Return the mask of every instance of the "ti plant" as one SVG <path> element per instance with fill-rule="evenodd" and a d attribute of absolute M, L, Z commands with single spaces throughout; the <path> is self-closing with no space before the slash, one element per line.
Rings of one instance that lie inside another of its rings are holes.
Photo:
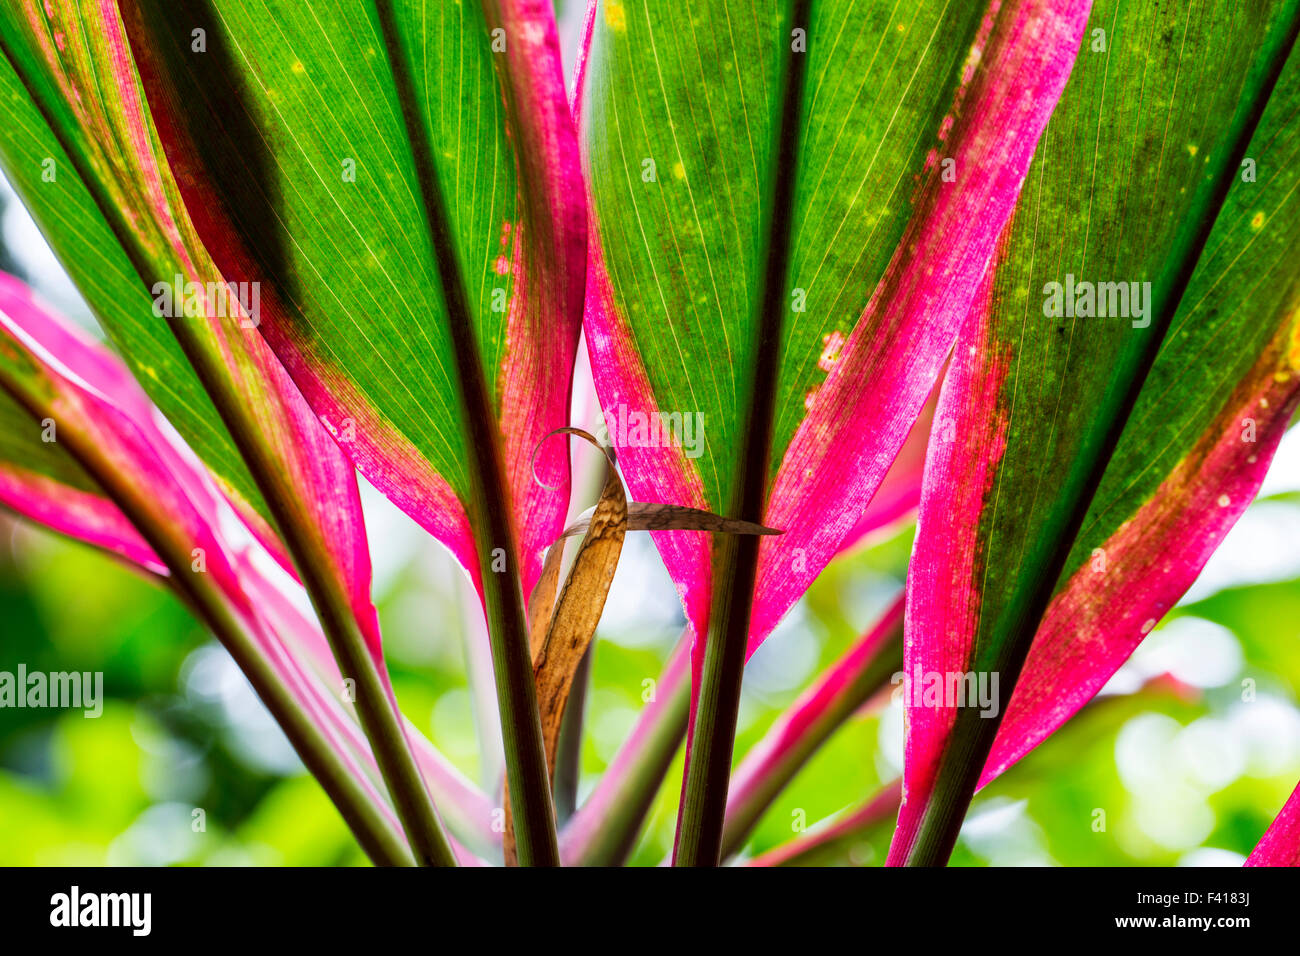
<path fill-rule="evenodd" d="M 897 819 L 890 864 L 945 864 L 974 793 L 1082 709 L 1184 592 L 1255 494 L 1300 397 L 1300 0 L 1001 0 L 955 3 L 932 0 L 596 0 L 567 85 L 550 0 L 8 0 L 0 14 L 0 164 L 103 328 L 106 345 L 57 319 L 15 279 L 0 281 L 0 501 L 25 517 L 108 550 L 177 592 L 232 655 L 375 864 L 617 864 L 625 860 L 680 744 L 687 748 L 673 862 L 712 866 L 735 855 L 766 808 L 832 732 L 902 670 L 906 718 L 905 773 L 845 822 Z M 403 716 L 386 674 L 357 471 L 455 555 L 482 599 L 503 737 L 503 789 L 486 794 L 460 775 Z M 604 778 L 557 830 L 556 798 L 573 780 L 559 753 L 566 709 L 628 533 L 649 530 L 683 603 L 688 628 L 642 716 Z M 733 750 L 744 664 L 825 567 L 866 532 L 916 511 L 917 531 L 905 593 L 740 761 Z M 605 421 L 607 468 L 595 511 L 567 530 L 571 481 L 569 413 L 581 333 Z M 1291 799 L 1249 862 L 1300 862 L 1300 796 Z M 960 692 L 989 685 L 1006 706 L 972 707 Z M 798 843 L 754 862 L 797 860 Z"/>

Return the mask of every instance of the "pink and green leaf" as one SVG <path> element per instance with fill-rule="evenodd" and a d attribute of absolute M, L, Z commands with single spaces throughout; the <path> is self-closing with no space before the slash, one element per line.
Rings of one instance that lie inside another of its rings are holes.
<path fill-rule="evenodd" d="M 679 7 L 602 1 L 589 12 L 590 43 L 581 113 L 594 219 L 586 327 L 602 404 L 634 498 L 725 511 L 737 477 L 736 453 L 755 389 L 776 389 L 765 522 L 786 533 L 763 543 L 749 649 L 755 648 L 849 537 L 893 462 L 942 367 L 1077 49 L 1087 3 L 965 5 L 817 4 L 807 36 L 807 82 L 801 116 L 803 151 L 798 168 L 790 273 L 782 288 L 789 304 L 779 366 L 772 382 L 750 381 L 759 346 L 756 313 L 763 210 L 759 201 L 776 136 L 773 105 L 781 47 L 792 42 L 786 9 L 732 1 Z M 707 537 L 679 532 L 656 537 L 698 634 L 706 626 L 711 588 Z M 705 436 L 700 456 L 689 458 L 680 443 L 639 441 L 635 428 L 660 413 L 696 415 Z M 945 182 L 945 168 L 972 171 Z"/>
<path fill-rule="evenodd" d="M 993 720 L 909 688 L 905 798 L 890 862 L 941 862 L 975 784 L 1004 769 L 1086 702 L 1186 589 L 1219 541 L 1253 496 L 1294 404 L 1295 275 L 1284 264 L 1294 244 L 1294 217 L 1269 218 L 1291 202 L 1295 65 L 1291 64 L 1270 101 L 1300 21 L 1295 3 L 1208 5 L 1197 17 L 1156 3 L 1119 4 L 1098 2 L 1089 23 L 1106 37 L 1085 49 L 1048 128 L 985 287 L 957 343 L 936 411 L 935 432 L 955 438 L 931 441 L 909 584 L 907 675 L 998 677 L 1001 706 Z M 1071 276 L 1083 283 L 1147 283 L 1144 302 L 1121 315 L 1053 314 L 1053 281 L 1067 286 Z M 1260 165 L 1259 182 L 1239 176 L 1243 156 Z"/>
<path fill-rule="evenodd" d="M 157 3 L 124 2 L 128 29 L 163 142 L 197 231 L 222 270 L 262 284 L 262 333 L 323 422 L 370 481 L 448 546 L 470 573 L 486 603 L 516 819 L 524 823 L 519 856 L 554 858 L 554 837 L 524 630 L 523 598 L 540 572 L 540 552 L 559 534 L 567 505 L 568 461 L 563 442 L 543 445 L 534 471 L 533 450 L 543 436 L 566 423 L 585 272 L 585 210 L 551 4 L 538 0 L 422 5 L 403 0 L 226 4 L 218 15 L 204 2 Z M 206 53 L 192 53 L 194 30 L 203 31 Z"/>
<path fill-rule="evenodd" d="M 662 535 L 658 543 L 695 633 L 694 687 L 677 855 L 686 864 L 715 862 L 721 845 L 722 797 L 743 662 L 850 536 L 913 426 L 958 333 L 1078 48 L 1088 2 L 911 5 L 791 2 L 777 5 L 729 0 L 683 7 L 608 1 L 592 6 L 580 113 L 593 216 L 586 326 L 598 393 L 634 497 L 699 507 L 785 530 L 768 543 L 722 541 L 713 555 L 705 535 Z M 687 422 L 703 441 L 686 448 Z M 660 433 L 671 422 L 680 423 L 676 437 Z"/>
<path fill-rule="evenodd" d="M 34 418 L 9 392 L 0 391 L 0 503 L 29 519 L 68 536 L 102 548 L 153 574 L 166 574 L 166 568 L 127 518 L 106 498 L 91 476 L 57 444 L 57 422 L 52 430 Z M 80 356 L 94 354 L 81 333 L 45 321 L 45 313 L 27 288 L 15 278 L 0 273 L 0 311 L 38 340 L 48 343 L 50 353 L 59 357 L 71 373 L 89 382 L 96 366 L 78 368 Z"/>
<path fill-rule="evenodd" d="M 148 153 L 145 119 L 129 102 L 127 79 L 114 46 L 112 4 L 22 1 L 0 12 L 0 88 L 9 116 L 0 143 L 0 164 L 99 321 L 149 395 L 211 469 L 241 515 L 265 541 L 272 541 L 270 513 L 211 399 L 164 319 L 154 312 L 153 282 L 171 287 L 178 274 L 186 281 L 199 278 L 183 267 L 173 246 L 178 224 L 161 196 L 165 173 Z"/>
<path fill-rule="evenodd" d="M 549 4 L 526 0 L 481 4 L 335 3 L 230 4 L 216 20 L 203 4 L 124 3 L 160 133 L 196 227 L 222 269 L 262 281 L 263 333 L 335 437 L 368 479 L 455 552 L 477 583 L 482 573 L 468 517 L 476 490 L 473 447 L 500 439 L 521 547 L 523 590 L 528 594 L 540 568 L 540 552 L 559 534 L 567 505 L 568 465 L 563 441 L 543 444 L 533 478 L 530 455 L 542 435 L 566 423 L 570 373 L 577 342 L 584 267 L 585 217 Z M 457 354 L 472 351 L 487 392 L 492 422 L 470 421 L 471 387 Z M 208 55 L 191 55 L 191 29 L 206 29 Z M 398 83 L 405 72 L 413 77 L 412 99 L 405 102 Z M 423 153 L 429 152 L 434 182 L 422 182 Z M 473 341 L 459 341 L 456 323 L 468 322 Z M 445 220 L 447 235 L 431 231 L 430 218 Z"/>
<path fill-rule="evenodd" d="M 134 482 L 159 505 L 176 502 L 169 522 L 206 550 L 216 547 L 234 573 L 217 575 L 224 598 L 240 613 L 269 665 L 364 781 L 377 806 L 388 806 L 375 789 L 379 781 L 374 757 L 354 718 L 328 689 L 345 686 L 321 629 L 286 596 L 283 583 L 270 580 L 243 546 L 234 545 L 222 535 L 221 497 L 205 468 L 182 445 L 123 364 L 105 348 L 43 306 L 20 281 L 0 273 L 0 315 L 4 316 L 6 338 L 47 363 L 43 374 L 55 383 L 94 394 L 95 408 L 109 421 L 125 421 L 140 443 L 112 460 L 120 479 Z M 68 417 L 40 421 L 8 391 L 0 390 L 0 413 L 6 426 L 0 434 L 0 503 L 36 522 L 100 548 L 163 578 L 173 575 L 132 523 L 58 439 Z M 454 830 L 479 850 L 491 848 L 490 807 L 485 796 L 470 784 L 413 728 L 408 727 L 423 774 Z M 155 461 L 162 470 L 147 472 Z"/>
<path fill-rule="evenodd" d="M 291 508 L 320 530 L 313 543 L 349 596 L 351 608 L 376 659 L 381 653 L 378 623 L 369 597 L 370 569 L 359 499 L 352 471 L 255 328 L 260 317 L 251 286 L 237 303 L 223 300 L 225 284 L 249 281 L 217 270 L 194 231 L 155 135 L 115 3 L 105 0 L 66 0 L 7 9 L 0 24 L 0 89 L 14 105 L 15 121 L 0 139 L 0 161 L 116 347 L 127 357 L 144 389 L 209 468 L 256 536 L 285 568 L 295 573 L 262 489 L 254 481 L 242 456 L 254 452 L 269 460 L 280 508 Z M 235 434 L 230 413 L 216 410 L 237 395 L 242 414 Z"/>
<path fill-rule="evenodd" d="M 191 220 L 153 124 L 116 1 L 66 0 L 7 9 L 0 27 L 0 83 L 9 88 L 26 118 L 4 142 L 8 167 L 57 253 L 71 261 L 85 230 L 99 240 L 94 251 L 121 265 L 131 307 L 114 311 L 104 288 L 81 282 L 83 290 L 120 350 L 137 366 L 143 383 L 156 379 L 158 404 L 185 425 L 188 405 L 201 391 L 220 419 L 222 438 L 193 427 L 182 433 L 229 488 L 236 508 L 282 565 L 301 574 L 345 670 L 362 683 L 357 707 L 375 747 L 404 823 L 419 832 L 414 841 L 420 860 L 450 862 L 451 856 L 397 720 L 397 707 L 384 669 L 378 621 L 370 596 L 370 562 L 354 469 L 317 418 L 257 328 L 263 317 L 261 279 L 212 262 Z M 170 333 L 183 359 L 179 394 L 154 370 L 156 340 Z M 238 481 L 246 474 L 258 494 L 241 494 Z M 226 436 L 238 453 L 231 458 L 219 446 Z M 53 172 L 32 156 L 52 156 Z"/>

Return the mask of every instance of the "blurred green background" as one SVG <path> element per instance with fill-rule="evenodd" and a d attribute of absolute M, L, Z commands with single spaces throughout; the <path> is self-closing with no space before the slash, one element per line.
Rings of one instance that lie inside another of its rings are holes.
<path fill-rule="evenodd" d="M 54 709 L 0 709 L 0 865 L 317 865 L 366 863 L 335 810 L 309 777 L 230 659 L 169 593 L 108 557 L 0 513 L 0 671 L 103 671 L 106 701 L 100 718 Z M 1286 438 L 1265 488 L 1184 600 L 1089 707 L 976 799 L 952 862 L 964 865 L 1237 865 L 1246 855 L 1300 778 L 1300 432 Z M 499 785 L 501 761 L 494 702 L 483 692 L 487 647 L 466 580 L 440 548 L 379 496 L 364 489 L 389 666 L 403 709 L 453 763 L 489 792 Z M 738 762 L 805 685 L 870 625 L 901 589 L 913 530 L 905 526 L 878 537 L 832 564 L 749 664 L 735 754 Z M 657 678 L 684 624 L 675 593 L 647 536 L 630 536 L 598 636 L 583 738 L 581 800 L 613 757 L 641 709 L 643 681 Z M 902 707 L 893 702 L 859 714 L 838 732 L 764 816 L 744 856 L 770 851 L 858 806 L 901 771 Z M 0 268 L 19 274 L 72 319 L 93 328 L 93 321 L 5 183 L 0 178 Z M 681 772 L 679 753 L 631 862 L 658 865 L 670 851 Z M 891 823 L 826 844 L 800 862 L 836 865 L 880 865 Z M 566 58 L 572 59 L 582 4 L 559 4 Z"/>

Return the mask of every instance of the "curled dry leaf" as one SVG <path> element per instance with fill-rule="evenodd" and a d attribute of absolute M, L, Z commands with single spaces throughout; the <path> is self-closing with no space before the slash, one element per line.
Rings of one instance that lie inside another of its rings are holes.
<path fill-rule="evenodd" d="M 593 639 L 617 566 L 627 531 L 690 530 L 718 533 L 775 535 L 783 532 L 754 523 L 727 518 L 701 509 L 657 503 L 628 502 L 623 484 L 616 469 L 617 457 L 614 449 L 603 447 L 594 436 L 580 428 L 567 427 L 554 430 L 542 439 L 561 434 L 576 435 L 601 450 L 606 458 L 606 474 L 601 496 L 591 513 L 568 526 L 549 550 L 529 601 L 529 637 L 547 767 L 553 777 L 563 715 L 578 667 Z M 565 540 L 578 535 L 585 536 L 557 598 L 557 588 L 565 552 Z M 513 826 L 507 797 L 504 838 L 505 860 L 513 865 Z"/>
<path fill-rule="evenodd" d="M 568 427 L 557 429 L 543 438 L 558 434 L 574 434 L 601 449 L 606 458 L 606 474 L 601 496 L 587 525 L 584 539 L 557 600 L 555 590 L 564 553 L 564 535 L 550 549 L 529 604 L 529 637 L 548 774 L 553 775 L 562 719 L 575 674 L 596 630 L 617 565 L 628 524 L 628 502 L 617 470 L 614 450 L 603 448 L 594 436 L 582 429 Z M 511 811 L 507 792 L 505 805 L 504 856 L 508 865 L 516 864 Z"/>

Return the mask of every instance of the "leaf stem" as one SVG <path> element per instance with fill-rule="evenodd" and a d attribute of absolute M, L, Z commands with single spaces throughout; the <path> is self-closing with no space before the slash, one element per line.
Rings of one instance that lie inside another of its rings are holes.
<path fill-rule="evenodd" d="M 582 732 L 584 723 L 585 705 L 589 684 L 595 646 L 594 641 L 587 649 L 579 663 L 573 677 L 572 686 L 561 721 L 560 735 L 557 750 L 553 789 L 558 824 L 563 825 L 575 811 L 581 763 Z"/>

